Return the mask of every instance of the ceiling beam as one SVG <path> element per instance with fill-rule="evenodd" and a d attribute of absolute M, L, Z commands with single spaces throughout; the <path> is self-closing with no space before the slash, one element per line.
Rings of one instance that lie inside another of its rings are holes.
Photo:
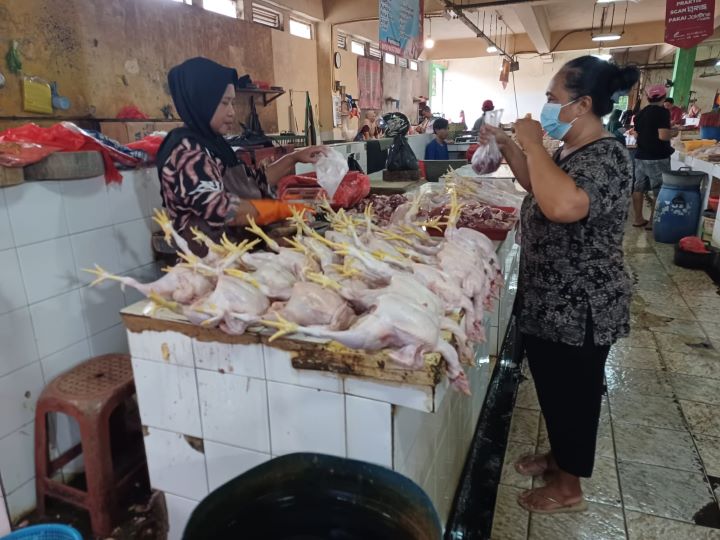
<path fill-rule="evenodd" d="M 544 6 L 524 4 L 518 5 L 513 8 L 528 36 L 538 52 L 542 54 L 549 53 L 551 49 L 551 41 L 552 33 L 548 19 L 547 13 Z"/>
<path fill-rule="evenodd" d="M 608 43 L 603 44 L 603 48 L 626 48 L 657 45 L 664 43 L 665 21 L 655 21 L 627 25 L 622 39 Z M 484 41 L 474 38 L 464 38 L 449 40 L 437 40 L 434 48 L 426 51 L 426 59 L 433 60 L 493 56 L 486 52 L 486 45 Z M 551 40 L 552 45 L 551 52 L 564 52 L 597 49 L 598 43 L 591 41 L 591 29 L 585 29 L 571 32 L 561 31 L 552 31 Z M 536 48 L 527 33 L 511 35 L 511 54 L 536 53 Z"/>
<path fill-rule="evenodd" d="M 651 50 L 648 61 L 651 64 L 659 62 L 674 52 L 676 48 L 675 46 L 664 43 L 659 45 L 658 45 Z"/>
<path fill-rule="evenodd" d="M 517 5 L 524 4 L 537 4 L 539 0 L 490 0 L 485 2 L 479 2 L 463 4 L 459 5 L 462 9 L 468 9 L 496 7 Z"/>

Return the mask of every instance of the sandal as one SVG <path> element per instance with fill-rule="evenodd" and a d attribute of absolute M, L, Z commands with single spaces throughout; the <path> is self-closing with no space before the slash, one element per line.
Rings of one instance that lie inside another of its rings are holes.
<path fill-rule="evenodd" d="M 553 504 L 555 506 L 544 508 L 539 508 L 528 503 L 527 497 L 537 490 L 529 490 L 522 493 L 517 500 L 519 505 L 528 512 L 539 514 L 575 513 L 584 512 L 588 509 L 587 501 L 583 498 L 578 501 L 568 504 L 564 504 L 551 497 L 543 495 L 539 495 L 545 500 Z"/>
<path fill-rule="evenodd" d="M 632 226 L 636 228 L 644 228 L 648 226 L 649 222 L 648 220 L 644 220 L 640 223 L 633 223 Z"/>
<path fill-rule="evenodd" d="M 515 462 L 514 467 L 517 473 L 523 476 L 535 477 L 544 475 L 548 471 L 549 467 L 547 461 L 547 457 L 543 455 L 527 454 L 522 456 Z M 541 458 L 544 464 L 540 464 Z"/>

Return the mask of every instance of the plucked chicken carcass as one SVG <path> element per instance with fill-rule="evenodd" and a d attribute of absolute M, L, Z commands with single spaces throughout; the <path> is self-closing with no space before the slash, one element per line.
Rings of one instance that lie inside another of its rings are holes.
<path fill-rule="evenodd" d="M 261 238 L 274 253 L 262 252 L 247 253 L 241 258 L 242 263 L 252 269 L 256 269 L 268 263 L 278 265 L 293 273 L 299 280 L 306 270 L 318 271 L 319 267 L 315 259 L 309 256 L 307 250 L 302 250 L 298 246 L 291 248 L 281 247 L 276 241 L 271 238 L 250 218 L 250 225 L 246 229 Z"/>
<path fill-rule="evenodd" d="M 165 299 L 170 299 L 179 303 L 189 304 L 212 291 L 215 285 L 214 280 L 210 277 L 183 266 L 177 266 L 166 269 L 167 273 L 162 277 L 154 282 L 146 283 L 139 282 L 133 278 L 125 276 L 117 276 L 103 269 L 99 265 L 95 265 L 95 269 L 84 269 L 85 272 L 94 274 L 97 278 L 91 283 L 92 287 L 106 280 L 113 280 L 121 283 L 122 288 L 129 286 L 137 290 L 148 298 L 152 294 Z"/>
<path fill-rule="evenodd" d="M 227 269 L 218 271 L 204 266 L 197 260 L 191 260 L 189 264 L 199 271 L 203 271 L 208 273 L 217 272 L 217 285 L 213 291 L 189 305 L 185 305 L 175 302 L 170 302 L 153 294 L 149 295 L 150 299 L 158 305 L 179 313 L 185 316 L 191 323 L 204 326 L 218 326 L 228 334 L 243 334 L 248 326 L 259 321 L 266 312 L 270 306 L 270 300 L 259 290 L 259 284 L 248 274 L 236 269 Z"/>
<path fill-rule="evenodd" d="M 272 319 L 276 316 L 301 326 L 322 326 L 332 330 L 343 330 L 348 328 L 356 318 L 355 313 L 344 299 L 335 291 L 312 282 L 296 282 L 293 287 L 292 294 L 287 302 L 276 302 L 272 304 L 268 317 Z"/>
<path fill-rule="evenodd" d="M 365 311 L 372 309 L 382 295 L 393 294 L 404 298 L 406 302 L 412 304 L 437 318 L 440 322 L 441 329 L 452 333 L 462 356 L 470 361 L 473 355 L 468 343 L 468 339 L 465 330 L 461 328 L 459 324 L 446 316 L 446 309 L 443 301 L 437 295 L 427 288 L 414 275 L 403 273 L 393 275 L 388 286 L 377 289 L 370 289 L 357 286 L 358 282 L 354 282 L 353 285 L 343 287 L 341 284 L 325 279 L 325 284 L 338 290 L 340 295 Z"/>
<path fill-rule="evenodd" d="M 440 325 L 438 319 L 427 313 L 420 307 L 407 301 L 401 296 L 391 293 L 378 296 L 374 303 L 372 309 L 360 317 L 355 324 L 348 329 L 335 331 L 323 327 L 301 326 L 282 319 L 277 321 L 265 320 L 262 324 L 279 329 L 271 340 L 287 334 L 298 333 L 319 338 L 334 340 L 350 348 L 369 351 L 388 349 L 387 353 L 395 362 L 412 369 L 418 369 L 423 366 L 425 353 L 438 352 L 445 359 L 449 378 L 453 386 L 466 394 L 470 393 L 468 381 L 459 360 L 457 352 L 453 346 L 443 339 Z"/>

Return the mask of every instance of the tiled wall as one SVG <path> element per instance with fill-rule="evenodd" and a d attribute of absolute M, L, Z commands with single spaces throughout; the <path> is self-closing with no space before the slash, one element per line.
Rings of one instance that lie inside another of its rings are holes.
<path fill-rule="evenodd" d="M 484 395 L 483 367 L 471 370 L 472 383 L 479 390 L 472 399 L 448 390 L 446 382 L 436 393 L 408 385 L 395 385 L 319 372 L 294 370 L 289 353 L 262 345 L 234 345 L 202 342 L 179 333 L 146 331 L 128 334 L 142 422 L 146 427 L 145 445 L 152 487 L 165 492 L 170 522 L 170 539 L 179 538 L 192 510 L 208 493 L 236 476 L 273 457 L 295 452 L 316 452 L 357 459 L 399 469 L 425 487 L 432 496 L 451 498 L 472 431 L 472 417 L 476 418 Z M 442 440 L 443 457 L 427 461 L 416 450 Z M 452 475 L 445 475 L 444 459 L 452 457 L 454 465 Z M 448 476 L 446 485 L 441 478 L 427 479 L 426 471 L 438 476 Z M 403 433 L 393 438 L 393 425 Z M 409 450 L 401 455 L 397 450 L 398 445 Z M 439 414 L 430 413 L 437 407 Z"/>
<path fill-rule="evenodd" d="M 126 335 L 119 316 L 120 308 L 138 300 L 140 296 L 131 290 L 122 291 L 116 282 L 92 288 L 88 286 L 93 277 L 81 271 L 96 263 L 113 272 L 131 275 L 143 281 L 155 279 L 158 273 L 150 246 L 151 216 L 153 207 L 160 206 L 159 188 L 155 169 L 124 172 L 123 184 L 107 186 L 102 178 L 55 182 L 30 182 L 0 190 L 0 358 L 0 477 L 11 518 L 16 519 L 35 506 L 33 446 L 33 423 L 35 403 L 45 384 L 59 374 L 91 356 L 112 352 L 127 352 Z M 66 449 L 77 437 L 67 421 L 58 421 L 55 444 Z"/>

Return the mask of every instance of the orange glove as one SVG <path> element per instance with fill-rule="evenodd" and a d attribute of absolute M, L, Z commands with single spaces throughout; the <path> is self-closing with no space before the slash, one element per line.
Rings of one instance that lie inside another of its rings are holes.
<path fill-rule="evenodd" d="M 292 209 L 301 212 L 315 213 L 313 209 L 303 204 L 286 203 L 281 201 L 270 199 L 248 200 L 248 202 L 254 207 L 258 214 L 254 221 L 259 225 L 268 225 L 288 218 L 292 216 Z"/>

